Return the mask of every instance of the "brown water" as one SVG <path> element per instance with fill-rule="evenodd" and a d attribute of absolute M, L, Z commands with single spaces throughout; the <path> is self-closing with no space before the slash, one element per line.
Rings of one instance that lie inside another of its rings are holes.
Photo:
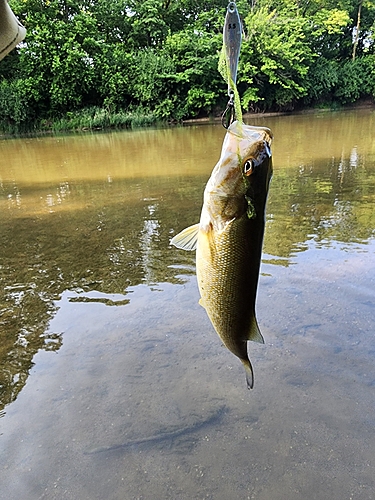
<path fill-rule="evenodd" d="M 204 186 L 219 154 L 224 133 L 221 125 L 61 137 L 4 140 L 0 142 L 0 494 L 1 500 L 38 499 L 180 499 L 243 499 L 272 500 L 317 499 L 375 499 L 375 209 L 375 111 L 358 111 L 261 118 L 251 123 L 268 126 L 274 131 L 274 172 L 267 211 L 267 224 L 257 306 L 258 321 L 267 344 L 248 346 L 255 371 L 255 390 L 247 391 L 242 365 L 220 342 L 198 301 L 193 254 L 168 246 L 171 237 L 186 226 L 198 221 Z"/>

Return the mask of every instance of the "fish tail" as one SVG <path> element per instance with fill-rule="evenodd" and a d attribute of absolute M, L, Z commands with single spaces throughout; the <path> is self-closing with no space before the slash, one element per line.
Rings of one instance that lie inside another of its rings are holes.
<path fill-rule="evenodd" d="M 244 366 L 246 374 L 246 378 L 247 386 L 249 390 L 253 388 L 254 384 L 254 376 L 253 369 L 251 363 L 249 359 L 241 359 L 241 361 Z"/>

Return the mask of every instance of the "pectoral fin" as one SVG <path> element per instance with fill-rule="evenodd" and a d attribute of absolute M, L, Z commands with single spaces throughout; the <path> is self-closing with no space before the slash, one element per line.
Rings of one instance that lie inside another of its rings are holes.
<path fill-rule="evenodd" d="M 171 239 L 170 243 L 178 248 L 185 250 L 191 251 L 196 250 L 198 236 L 199 228 L 199 223 L 185 229 Z"/>
<path fill-rule="evenodd" d="M 251 326 L 249 331 L 247 340 L 264 344 L 264 339 L 260 331 L 255 315 L 253 317 L 253 321 L 251 322 Z"/>

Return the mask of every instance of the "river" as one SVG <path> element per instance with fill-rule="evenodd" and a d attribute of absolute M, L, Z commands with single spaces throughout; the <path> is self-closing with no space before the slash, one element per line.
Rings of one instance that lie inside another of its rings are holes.
<path fill-rule="evenodd" d="M 217 160 L 225 132 L 219 124 L 61 136 L 0 140 L 0 498 L 6 500 L 66 499 L 93 500 L 210 499 L 301 500 L 362 500 L 375 499 L 375 138 L 375 110 L 355 110 L 253 118 L 251 124 L 269 126 L 274 134 L 273 154 L 274 172 L 269 194 L 264 247 L 256 310 L 265 345 L 249 344 L 249 351 L 255 373 L 255 388 L 248 392 L 242 365 L 221 343 L 198 300 L 194 255 L 169 246 L 171 237 L 187 226 L 198 222 L 204 186 Z"/>

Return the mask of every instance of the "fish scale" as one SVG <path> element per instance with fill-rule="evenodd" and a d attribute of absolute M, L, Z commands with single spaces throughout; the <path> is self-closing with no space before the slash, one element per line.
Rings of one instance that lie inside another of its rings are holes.
<path fill-rule="evenodd" d="M 247 341 L 252 339 L 251 333 L 256 325 L 255 312 L 255 296 L 259 267 L 255 263 L 251 266 L 243 265 L 251 257 L 251 242 L 246 243 L 249 237 L 251 222 L 245 213 L 239 218 L 231 222 L 227 230 L 214 238 L 201 231 L 198 236 L 197 255 L 197 279 L 203 305 L 216 331 L 227 348 L 240 359 L 252 373 L 252 368 L 247 353 Z"/>

